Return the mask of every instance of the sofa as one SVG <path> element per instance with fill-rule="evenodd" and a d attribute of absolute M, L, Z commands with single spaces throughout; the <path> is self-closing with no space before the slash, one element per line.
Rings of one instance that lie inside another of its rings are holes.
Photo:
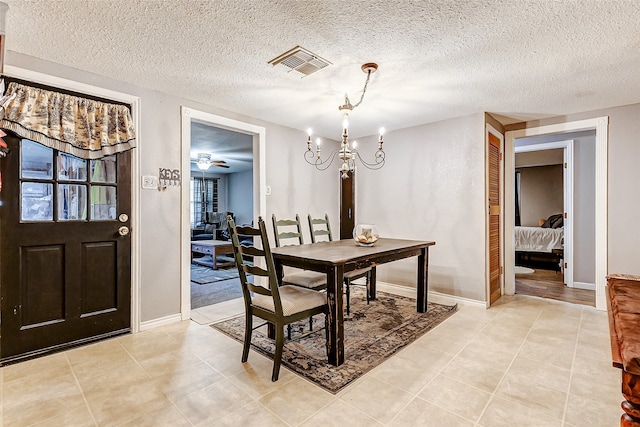
<path fill-rule="evenodd" d="M 205 223 L 202 230 L 192 230 L 192 240 L 222 240 L 226 241 L 230 240 L 230 234 L 229 236 L 227 215 L 231 215 L 234 218 L 233 212 L 206 212 L 205 217 Z"/>

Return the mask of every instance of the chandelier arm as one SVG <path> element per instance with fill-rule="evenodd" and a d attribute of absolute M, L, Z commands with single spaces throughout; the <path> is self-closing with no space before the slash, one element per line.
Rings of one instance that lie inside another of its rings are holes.
<path fill-rule="evenodd" d="M 364 160 L 357 151 L 355 157 L 360 161 L 360 163 L 368 169 L 375 170 L 379 169 L 383 167 L 385 163 L 385 152 L 381 150 L 376 152 L 374 160 L 375 161 L 370 163 Z"/>
<path fill-rule="evenodd" d="M 339 151 L 333 151 L 331 155 L 327 159 L 323 161 L 315 156 L 317 155 L 313 151 L 309 150 L 305 152 L 304 157 L 307 162 L 308 163 L 315 166 L 317 170 L 323 171 L 327 169 L 331 166 L 337 155 Z M 309 159 L 314 159 L 316 160 L 312 161 Z"/>

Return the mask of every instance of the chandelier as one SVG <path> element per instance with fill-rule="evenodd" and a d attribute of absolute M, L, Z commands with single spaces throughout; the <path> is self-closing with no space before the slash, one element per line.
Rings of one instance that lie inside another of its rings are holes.
<path fill-rule="evenodd" d="M 373 161 L 369 162 L 363 160 L 356 147 L 358 143 L 354 140 L 351 144 L 349 141 L 348 128 L 348 117 L 350 112 L 362 103 L 371 75 L 378 69 L 378 65 L 374 63 L 365 63 L 361 68 L 367 75 L 360 100 L 354 105 L 351 104 L 347 94 L 345 94 L 345 103 L 337 108 L 343 112 L 343 124 L 342 141 L 339 150 L 334 151 L 328 156 L 323 159 L 321 156 L 320 138 L 316 138 L 316 146 L 315 153 L 312 149 L 312 139 L 311 141 L 312 130 L 308 128 L 307 150 L 304 155 L 305 159 L 308 163 L 313 165 L 319 170 L 325 170 L 330 167 L 334 160 L 337 158 L 342 162 L 340 169 L 342 179 L 348 178 L 348 172 L 355 170 L 355 160 L 358 159 L 362 165 L 369 169 L 376 170 L 382 168 L 385 162 L 385 153 L 383 149 L 383 140 L 384 128 L 380 128 L 378 144 L 378 148 L 374 155 Z"/>

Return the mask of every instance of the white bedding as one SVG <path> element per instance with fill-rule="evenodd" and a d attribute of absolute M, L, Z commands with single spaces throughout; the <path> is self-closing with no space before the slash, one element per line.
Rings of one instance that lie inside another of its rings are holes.
<path fill-rule="evenodd" d="M 516 226 L 514 230 L 514 242 L 516 251 L 539 252 L 551 253 L 552 249 L 563 249 L 563 236 L 564 228 L 559 228 L 555 229 L 538 227 L 526 227 Z"/>

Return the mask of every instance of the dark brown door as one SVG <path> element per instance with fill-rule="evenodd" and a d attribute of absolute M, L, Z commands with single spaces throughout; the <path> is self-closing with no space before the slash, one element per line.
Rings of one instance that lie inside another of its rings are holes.
<path fill-rule="evenodd" d="M 500 224 L 500 195 L 501 191 L 500 184 L 500 167 L 501 145 L 500 139 L 491 133 L 488 133 L 488 171 L 489 237 L 489 258 L 490 304 L 492 304 L 501 297 L 502 284 L 501 277 L 501 247 Z"/>
<path fill-rule="evenodd" d="M 0 356 L 3 361 L 20 358 L 129 331 L 131 312 L 131 241 L 128 228 L 131 203 L 130 152 L 123 153 L 97 160 L 82 160 L 25 139 L 6 137 L 11 153 L 0 162 L 3 183 L 0 195 L 0 263 L 1 327 Z"/>
<path fill-rule="evenodd" d="M 340 239 L 349 239 L 353 238 L 353 230 L 355 226 L 355 172 L 351 171 L 348 174 L 348 178 L 340 179 L 341 183 L 340 202 Z"/>

